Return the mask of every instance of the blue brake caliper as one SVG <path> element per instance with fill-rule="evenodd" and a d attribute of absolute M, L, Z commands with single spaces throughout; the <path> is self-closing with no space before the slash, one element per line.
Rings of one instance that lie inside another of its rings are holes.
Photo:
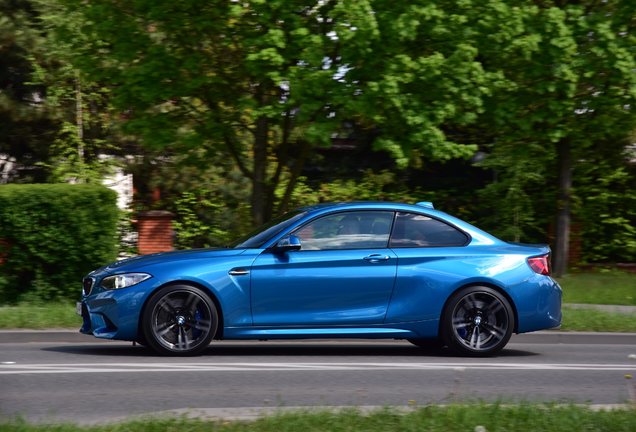
<path fill-rule="evenodd" d="M 195 340 L 196 339 L 201 335 L 201 330 L 196 329 L 198 328 L 193 327 L 192 330 L 192 336 Z M 197 324 L 202 317 L 202 315 L 199 309 L 197 308 L 194 315 L 194 320 Z"/>

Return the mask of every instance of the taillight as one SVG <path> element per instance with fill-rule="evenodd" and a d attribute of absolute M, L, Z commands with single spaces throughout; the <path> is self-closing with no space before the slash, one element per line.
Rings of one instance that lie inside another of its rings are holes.
<path fill-rule="evenodd" d="M 550 270 L 549 255 L 545 255 L 541 256 L 528 258 L 527 262 L 533 271 L 539 274 L 550 276 Z"/>

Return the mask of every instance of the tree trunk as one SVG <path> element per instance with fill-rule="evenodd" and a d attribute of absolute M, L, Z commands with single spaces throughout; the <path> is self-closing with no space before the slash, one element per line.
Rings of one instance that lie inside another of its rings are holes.
<path fill-rule="evenodd" d="M 76 86 L 75 92 L 76 100 L 75 98 L 77 136 L 78 140 L 78 170 L 79 172 L 77 182 L 80 183 L 86 183 L 86 179 L 84 167 L 85 154 L 84 143 L 84 119 L 82 95 L 82 89 L 80 76 L 79 72 L 76 72 L 76 78 L 75 82 Z"/>
<path fill-rule="evenodd" d="M 252 185 L 251 208 L 253 224 L 259 226 L 271 218 L 271 215 L 266 214 L 268 207 L 267 202 L 268 195 L 266 178 L 267 174 L 267 158 L 268 130 L 269 128 L 268 119 L 263 117 L 257 120 L 256 129 L 253 152 L 254 156 L 252 174 Z"/>
<path fill-rule="evenodd" d="M 570 144 L 567 139 L 562 139 L 557 146 L 558 156 L 558 190 L 557 215 L 555 229 L 555 243 L 553 272 L 556 277 L 560 277 L 567 273 L 568 262 L 569 258 L 569 245 L 571 214 L 572 161 Z"/>
<path fill-rule="evenodd" d="M 303 141 L 300 143 L 301 147 L 301 151 L 293 167 L 290 171 L 290 178 L 278 208 L 279 212 L 282 213 L 289 211 L 289 206 L 291 198 L 293 192 L 306 161 L 308 159 L 312 147 L 307 141 Z"/>

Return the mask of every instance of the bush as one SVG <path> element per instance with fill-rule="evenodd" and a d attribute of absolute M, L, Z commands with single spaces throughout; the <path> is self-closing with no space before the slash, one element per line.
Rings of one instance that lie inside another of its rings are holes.
<path fill-rule="evenodd" d="M 25 300 L 56 300 L 75 299 L 80 295 L 81 279 L 84 274 L 114 259 L 117 251 L 117 223 L 119 211 L 116 206 L 116 193 L 104 187 L 94 185 L 45 184 L 39 185 L 5 185 L 0 187 L 0 263 L 0 302 L 13 303 Z"/>

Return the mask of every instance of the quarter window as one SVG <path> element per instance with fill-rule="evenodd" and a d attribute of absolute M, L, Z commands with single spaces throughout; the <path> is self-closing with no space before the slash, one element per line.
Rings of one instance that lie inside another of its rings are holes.
<path fill-rule="evenodd" d="M 357 212 L 345 212 L 326 216 L 313 221 L 299 228 L 293 233 L 301 240 L 302 250 L 353 249 L 378 248 L 387 248 L 394 212 L 384 211 L 359 211 Z"/>
<path fill-rule="evenodd" d="M 468 240 L 468 236 L 457 229 L 445 223 L 433 218 L 424 215 L 411 213 L 399 212 L 396 217 L 395 226 L 391 238 L 390 247 L 395 248 L 418 247 L 435 247 L 462 246 L 466 244 Z"/>

